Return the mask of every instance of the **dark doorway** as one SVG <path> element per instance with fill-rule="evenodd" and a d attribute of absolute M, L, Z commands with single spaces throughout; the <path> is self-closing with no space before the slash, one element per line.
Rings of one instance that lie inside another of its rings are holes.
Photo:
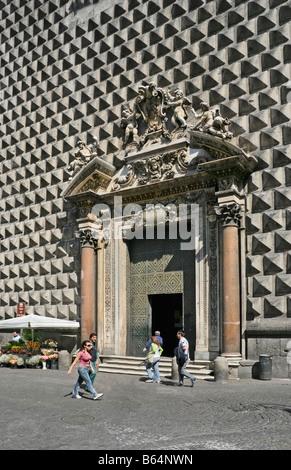
<path fill-rule="evenodd" d="M 169 357 L 173 357 L 174 353 L 174 349 L 178 343 L 176 334 L 179 329 L 183 327 L 183 317 L 182 294 L 159 294 L 157 295 L 150 295 L 149 300 L 151 307 L 152 315 L 152 335 L 156 330 L 160 331 L 164 342 L 163 345 L 163 356 Z"/>

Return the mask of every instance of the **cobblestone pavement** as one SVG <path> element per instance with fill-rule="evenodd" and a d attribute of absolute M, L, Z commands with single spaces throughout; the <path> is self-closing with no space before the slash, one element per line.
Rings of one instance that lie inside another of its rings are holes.
<path fill-rule="evenodd" d="M 269 381 L 253 380 L 231 380 L 225 384 L 218 382 L 203 380 L 198 380 L 194 388 L 190 388 L 190 382 L 186 379 L 184 387 L 175 387 L 172 380 L 166 378 L 161 384 L 145 383 L 143 378 L 129 375 L 98 373 L 95 385 L 96 391 L 105 393 L 102 399 L 93 402 L 90 394 L 81 389 L 82 400 L 71 399 L 71 392 L 77 377 L 77 369 L 69 377 L 65 371 L 35 369 L 18 369 L 0 368 L 0 413 L 1 427 L 0 450 L 83 450 L 92 449 L 112 451 L 150 450 L 155 451 L 236 450 L 291 450 L 291 379 L 273 379 Z"/>

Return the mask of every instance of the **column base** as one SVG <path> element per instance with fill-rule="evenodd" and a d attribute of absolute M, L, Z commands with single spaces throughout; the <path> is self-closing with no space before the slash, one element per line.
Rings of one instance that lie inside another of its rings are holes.
<path fill-rule="evenodd" d="M 220 355 L 226 359 L 228 363 L 229 377 L 231 379 L 238 379 L 238 371 L 240 363 L 242 359 L 242 355 L 239 353 L 223 353 Z"/>
<path fill-rule="evenodd" d="M 228 361 L 229 362 L 240 362 L 242 359 L 242 355 L 239 353 L 222 353 L 221 356 L 226 358 Z"/>

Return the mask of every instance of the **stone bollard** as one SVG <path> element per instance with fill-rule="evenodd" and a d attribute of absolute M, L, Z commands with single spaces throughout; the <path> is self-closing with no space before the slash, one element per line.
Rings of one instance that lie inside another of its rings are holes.
<path fill-rule="evenodd" d="M 220 356 L 214 360 L 214 371 L 215 381 L 223 383 L 226 383 L 228 380 L 228 362 L 227 358 Z"/>
<path fill-rule="evenodd" d="M 68 370 L 71 364 L 71 357 L 70 353 L 66 350 L 61 350 L 58 354 L 58 369 L 61 370 Z"/>
<path fill-rule="evenodd" d="M 176 360 L 176 357 L 173 357 L 172 360 L 172 366 L 171 375 L 171 379 L 177 381 L 179 380 L 178 367 Z"/>

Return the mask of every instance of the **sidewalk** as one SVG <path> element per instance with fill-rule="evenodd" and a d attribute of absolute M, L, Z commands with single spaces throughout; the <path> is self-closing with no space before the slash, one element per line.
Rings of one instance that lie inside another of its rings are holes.
<path fill-rule="evenodd" d="M 291 379 L 274 379 L 270 381 L 248 380 L 230 380 L 227 384 L 199 379 L 194 388 L 190 388 L 190 382 L 186 379 L 184 387 L 175 387 L 169 378 L 161 384 L 145 383 L 145 379 L 129 375 L 98 373 L 96 378 L 95 387 L 98 392 L 105 392 L 102 399 L 93 402 L 89 393 L 82 390 L 83 400 L 71 399 L 71 392 L 77 377 L 77 369 L 69 377 L 65 371 L 34 369 L 18 369 L 0 368 L 0 411 L 1 429 L 0 450 L 107 450 L 109 455 L 114 455 L 114 450 L 128 452 L 135 450 L 173 451 L 218 450 L 291 450 Z"/>

